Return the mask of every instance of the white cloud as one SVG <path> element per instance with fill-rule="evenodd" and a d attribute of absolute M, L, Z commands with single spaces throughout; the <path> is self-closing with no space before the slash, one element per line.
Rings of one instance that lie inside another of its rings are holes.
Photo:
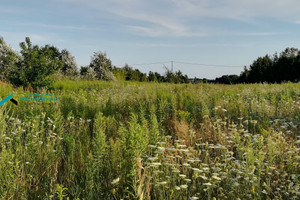
<path fill-rule="evenodd" d="M 29 26 L 45 28 L 63 29 L 78 30 L 87 30 L 87 28 L 86 27 L 78 26 L 61 25 L 50 24 L 38 23 L 18 23 L 15 25 L 20 26 Z"/>
<path fill-rule="evenodd" d="M 17 23 L 16 26 L 27 26 L 43 28 L 54 29 L 72 30 L 75 31 L 87 31 L 100 30 L 96 28 L 91 28 L 83 26 L 76 26 L 64 25 L 52 24 L 36 23 Z"/>
<path fill-rule="evenodd" d="M 227 1 L 219 0 L 168 0 L 171 2 L 178 8 L 181 10 L 184 15 L 192 15 L 206 17 L 224 18 L 238 20 L 248 20 L 250 21 L 256 19 L 254 18 L 267 17 L 277 19 L 289 20 L 297 16 L 300 11 L 300 1 L 296 0 L 284 0 L 286 1 L 278 0 L 225 0 Z"/>
<path fill-rule="evenodd" d="M 281 33 L 271 32 L 250 32 L 248 33 L 244 33 L 245 36 L 267 36 L 278 35 Z"/>
<path fill-rule="evenodd" d="M 207 36 L 207 34 L 195 31 L 190 30 L 187 28 L 182 29 L 174 28 L 169 28 L 165 26 L 160 26 L 157 24 L 153 24 L 153 25 L 146 27 L 148 26 L 127 26 L 129 31 L 133 33 L 141 36 L 160 37 L 168 36 L 169 37 L 203 37 Z"/>
<path fill-rule="evenodd" d="M 119 22 L 123 24 L 123 27 L 127 27 L 126 31 L 130 31 L 135 34 L 156 37 L 165 36 L 188 37 L 201 37 L 214 32 L 215 27 L 207 23 L 207 19 L 213 20 L 224 19 L 234 20 L 254 24 L 258 23 L 261 18 L 266 18 L 289 22 L 296 21 L 295 17 L 300 13 L 300 1 L 298 0 L 236 0 L 153 0 L 151 1 L 145 0 L 62 0 L 71 3 L 77 3 L 95 11 L 95 14 L 100 13 L 106 17 Z M 254 34 L 255 36 L 268 35 L 265 33 Z"/>
<path fill-rule="evenodd" d="M 224 33 L 220 33 L 220 35 L 226 35 L 241 36 L 273 36 L 286 34 L 288 32 L 222 32 Z"/>

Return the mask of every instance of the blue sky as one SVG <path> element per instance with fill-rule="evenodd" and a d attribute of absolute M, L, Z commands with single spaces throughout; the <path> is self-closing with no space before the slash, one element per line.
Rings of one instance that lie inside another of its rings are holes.
<path fill-rule="evenodd" d="M 249 66 L 257 57 L 282 51 L 287 47 L 300 47 L 300 0 L 294 0 L 160 0 L 33 0 L 2 0 L 0 7 L 0 34 L 8 44 L 12 46 L 15 50 L 19 50 L 19 43 L 29 36 L 34 44 L 44 45 L 51 44 L 61 49 L 67 49 L 75 56 L 79 66 L 88 65 L 93 52 L 100 51 L 106 52 L 107 56 L 111 59 L 113 64 L 120 67 L 127 63 L 144 72 L 153 71 L 164 73 L 164 66 L 170 68 L 172 59 L 174 70 L 180 70 L 189 77 L 214 78 L 226 74 L 238 74 L 243 70 L 243 66 Z M 194 63 L 207 64 L 209 66 L 184 64 L 185 63 Z M 144 63 L 148 65 L 132 65 Z"/>

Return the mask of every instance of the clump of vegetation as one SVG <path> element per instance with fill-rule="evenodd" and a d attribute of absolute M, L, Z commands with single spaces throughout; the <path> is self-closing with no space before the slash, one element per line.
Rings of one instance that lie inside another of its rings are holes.
<path fill-rule="evenodd" d="M 253 62 L 248 68 L 244 66 L 244 71 L 239 75 L 241 76 L 235 75 L 225 75 L 216 79 L 217 83 L 229 84 L 246 83 L 261 83 L 265 82 L 270 83 L 278 83 L 290 81 L 293 82 L 299 82 L 300 78 L 300 51 L 295 48 L 287 48 L 278 55 L 276 52 L 273 56 L 267 55 L 260 57 L 253 61 Z"/>
<path fill-rule="evenodd" d="M 9 73 L 11 67 L 15 65 L 15 63 L 19 61 L 21 59 L 19 55 L 6 43 L 2 37 L 0 37 L 0 80 L 4 81 L 8 81 L 8 77 Z"/>
<path fill-rule="evenodd" d="M 248 69 L 246 65 L 240 75 L 224 75 L 213 80 L 195 78 L 191 80 L 179 70 L 174 72 L 165 67 L 166 71 L 164 75 L 155 72 L 149 71 L 148 75 L 137 69 L 134 69 L 127 64 L 121 68 L 112 65 L 112 61 L 107 57 L 106 53 L 99 51 L 92 56 L 90 64 L 86 66 L 81 66 L 79 70 L 75 59 L 67 49 L 60 51 L 54 46 L 47 45 L 40 47 L 36 45 L 32 45 L 29 37 L 26 37 L 25 42 L 20 43 L 21 50 L 19 54 L 16 52 L 0 38 L 0 80 L 4 81 L 8 81 L 15 86 L 22 86 L 25 88 L 31 88 L 35 89 L 45 87 L 53 89 L 52 84 L 54 80 L 70 79 L 71 80 L 83 80 L 126 81 L 153 82 L 164 82 L 182 84 L 191 82 L 195 84 L 200 83 L 216 83 L 227 84 L 250 83 L 266 83 L 297 82 L 300 80 L 300 73 L 299 69 L 300 63 L 300 51 L 295 48 L 287 48 L 278 56 L 276 52 L 272 57 L 268 55 L 255 59 Z"/>
<path fill-rule="evenodd" d="M 35 102 L 23 101 L 17 106 L 8 102 L 0 107 L 0 195 L 2 199 L 150 199 L 298 199 L 300 194 L 300 137 L 299 133 L 300 115 L 300 85 L 291 83 L 276 85 L 259 84 L 249 85 L 222 85 L 200 84 L 195 85 L 187 84 L 182 85 L 165 83 L 78 81 L 62 80 L 53 83 L 55 97 L 59 97 L 62 101 L 48 102 Z M 0 97 L 5 97 L 9 91 L 13 90 L 11 85 L 0 82 Z M 27 94 L 20 88 L 14 90 L 14 98 L 22 98 Z M 39 90 L 41 94 L 46 90 Z"/>
<path fill-rule="evenodd" d="M 25 42 L 20 43 L 21 51 L 21 59 L 14 64 L 16 65 L 11 66 L 8 76 L 9 81 L 16 86 L 30 87 L 30 86 L 36 89 L 39 87 L 47 87 L 45 86 L 51 87 L 51 81 L 49 78 L 50 75 L 54 74 L 54 72 L 60 70 L 64 63 L 57 58 L 56 54 L 58 54 L 57 50 L 53 47 L 47 46 L 41 48 L 36 45 L 33 46 L 29 38 L 27 37 Z"/>
<path fill-rule="evenodd" d="M 61 80 L 65 79 L 74 80 L 95 80 L 114 81 L 118 80 L 123 81 L 139 81 L 144 82 L 148 81 L 178 83 L 188 83 L 189 81 L 188 77 L 183 75 L 180 71 L 174 73 L 168 70 L 167 71 L 165 76 L 162 76 L 158 73 L 149 72 L 149 76 L 141 72 L 137 69 L 133 69 L 127 65 L 122 68 L 118 68 L 112 65 L 112 61 L 107 57 L 106 53 L 99 51 L 94 53 L 88 66 L 82 66 L 79 71 L 75 58 L 68 50 L 64 49 L 61 51 L 56 47 L 48 45 L 41 47 L 32 44 L 29 37 L 25 37 L 25 42 L 20 43 L 21 50 L 20 53 L 16 52 L 0 38 L 0 80 L 9 82 L 16 87 L 22 86 L 27 89 L 34 90 L 41 88 L 53 89 L 53 84 L 54 80 Z"/>

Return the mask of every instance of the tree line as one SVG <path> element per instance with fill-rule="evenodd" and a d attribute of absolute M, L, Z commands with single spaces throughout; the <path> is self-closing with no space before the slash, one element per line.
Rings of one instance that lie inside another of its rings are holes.
<path fill-rule="evenodd" d="M 96 80 L 114 81 L 119 80 L 129 81 L 183 83 L 197 83 L 201 82 L 208 83 L 234 84 L 243 83 L 260 83 L 264 82 L 271 83 L 279 83 L 287 81 L 296 82 L 300 81 L 300 51 L 295 48 L 287 48 L 279 54 L 275 53 L 273 56 L 267 55 L 260 57 L 253 61 L 249 68 L 245 66 L 240 75 L 224 75 L 213 80 L 195 78 L 191 80 L 179 70 L 174 72 L 165 67 L 165 74 L 162 75 L 157 72 L 150 71 L 146 74 L 137 69 L 134 69 L 127 64 L 121 68 L 114 66 L 106 54 L 100 51 L 94 53 L 92 57 L 89 65 L 78 68 L 75 58 L 68 50 L 64 49 L 60 51 L 57 47 L 50 45 L 41 46 L 33 45 L 29 37 L 26 37 L 24 42 L 20 43 L 21 52 L 17 52 L 13 49 L 0 36 L 0 80 L 9 82 L 15 86 L 31 87 L 34 89 L 41 87 L 51 88 L 54 79 L 62 78 Z"/>
<path fill-rule="evenodd" d="M 227 84 L 250 83 L 264 83 L 262 82 L 271 83 L 292 82 L 296 82 L 300 81 L 300 51 L 296 48 L 287 48 L 278 55 L 276 52 L 273 56 L 268 55 L 268 54 L 263 57 L 260 57 L 253 61 L 249 68 L 244 67 L 244 71 L 242 71 L 240 75 L 225 75 L 216 79 L 215 82 L 218 83 Z"/>
<path fill-rule="evenodd" d="M 139 69 L 134 69 L 127 64 L 121 68 L 114 66 L 106 54 L 100 51 L 94 53 L 92 57 L 89 65 L 78 68 L 75 58 L 68 50 L 64 49 L 61 52 L 56 46 L 48 45 L 43 46 L 33 45 L 29 37 L 26 37 L 24 42 L 19 43 L 21 49 L 18 53 L 6 43 L 2 37 L 0 37 L 0 80 L 9 82 L 17 87 L 22 86 L 26 88 L 30 87 L 34 89 L 41 87 L 46 87 L 51 89 L 54 79 L 62 78 L 77 79 L 114 81 L 118 80 L 135 81 L 166 82 L 175 83 L 189 83 L 188 75 L 183 75 L 181 71 L 174 72 L 166 68 L 166 73 L 162 75 L 156 72 L 142 73 Z"/>

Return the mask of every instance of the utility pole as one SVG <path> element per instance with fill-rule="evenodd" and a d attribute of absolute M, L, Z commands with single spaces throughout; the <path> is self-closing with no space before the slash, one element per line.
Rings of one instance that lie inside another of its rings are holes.
<path fill-rule="evenodd" d="M 171 71 L 173 74 L 173 61 L 171 61 Z"/>

